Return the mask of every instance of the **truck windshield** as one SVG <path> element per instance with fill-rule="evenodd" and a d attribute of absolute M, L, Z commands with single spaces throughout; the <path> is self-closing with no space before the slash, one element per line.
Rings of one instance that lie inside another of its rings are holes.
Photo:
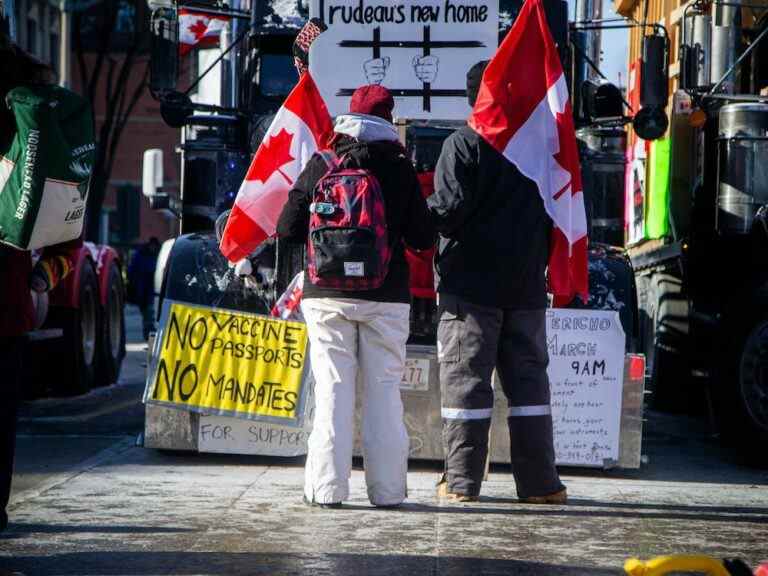
<path fill-rule="evenodd" d="M 259 80 L 261 95 L 271 97 L 283 97 L 287 96 L 298 81 L 297 73 L 294 67 L 292 55 L 284 54 L 272 54 L 266 53 L 261 55 Z"/>

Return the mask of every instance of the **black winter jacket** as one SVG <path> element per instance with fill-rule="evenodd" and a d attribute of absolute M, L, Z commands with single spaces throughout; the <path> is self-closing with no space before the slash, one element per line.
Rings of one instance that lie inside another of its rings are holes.
<path fill-rule="evenodd" d="M 406 303 L 410 301 L 408 266 L 404 254 L 404 243 L 415 249 L 427 249 L 433 246 L 436 234 L 419 187 L 415 171 L 400 143 L 391 141 L 359 141 L 343 135 L 334 144 L 335 153 L 341 158 L 346 155 L 344 167 L 368 169 L 379 180 L 384 198 L 389 241 L 394 245 L 387 277 L 378 289 L 363 291 L 345 291 L 318 287 L 305 279 L 303 298 L 353 298 L 368 301 Z M 280 215 L 277 226 L 277 235 L 297 243 L 307 242 L 309 223 L 309 209 L 313 187 L 328 170 L 321 156 L 315 155 L 310 159 L 289 194 L 289 198 Z"/>
<path fill-rule="evenodd" d="M 543 308 L 547 304 L 545 274 L 548 257 L 551 220 L 547 214 L 535 183 L 522 175 L 514 166 L 470 128 L 465 126 L 453 133 L 444 143 L 435 174 L 435 193 L 426 200 L 440 235 L 436 263 L 437 292 L 456 295 L 474 304 L 504 308 L 523 309 Z"/>

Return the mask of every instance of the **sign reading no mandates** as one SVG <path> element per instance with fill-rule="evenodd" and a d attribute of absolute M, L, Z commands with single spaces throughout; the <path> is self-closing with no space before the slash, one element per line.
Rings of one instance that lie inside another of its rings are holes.
<path fill-rule="evenodd" d="M 167 302 L 153 353 L 153 364 L 150 371 L 144 396 L 145 403 L 177 408 L 204 414 L 216 414 L 269 422 L 290 426 L 302 426 L 306 397 L 304 379 L 307 339 L 306 324 L 266 316 L 176 302 Z"/>
<path fill-rule="evenodd" d="M 498 44 L 498 0 L 311 0 L 310 15 L 322 19 L 329 27 L 315 41 L 310 52 L 310 71 L 333 117 L 347 112 L 351 95 L 356 88 L 369 84 L 383 85 L 392 93 L 396 103 L 394 114 L 397 118 L 416 119 L 465 120 L 471 111 L 466 98 L 466 73 L 477 62 L 491 58 Z"/>

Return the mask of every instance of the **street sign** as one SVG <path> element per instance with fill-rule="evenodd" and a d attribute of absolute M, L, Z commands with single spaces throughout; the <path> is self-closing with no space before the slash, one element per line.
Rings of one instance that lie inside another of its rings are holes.
<path fill-rule="evenodd" d="M 471 110 L 466 99 L 465 77 L 470 67 L 479 61 L 491 58 L 498 44 L 498 3 L 487 0 L 416 0 L 406 3 L 389 0 L 312 0 L 311 15 L 322 18 L 330 27 L 314 41 L 310 54 L 310 71 L 333 117 L 348 111 L 349 98 L 357 87 L 368 84 L 384 85 L 395 98 L 395 114 L 397 118 L 424 119 L 465 120 Z"/>

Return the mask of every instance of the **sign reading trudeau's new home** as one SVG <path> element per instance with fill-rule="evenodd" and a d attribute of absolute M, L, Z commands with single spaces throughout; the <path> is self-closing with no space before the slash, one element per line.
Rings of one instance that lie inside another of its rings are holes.
<path fill-rule="evenodd" d="M 165 308 L 153 355 L 154 360 L 144 397 L 145 403 L 167 406 L 205 414 L 216 414 L 297 426 L 302 423 L 306 393 L 304 383 L 307 337 L 306 324 L 261 315 L 176 302 L 166 302 Z"/>
<path fill-rule="evenodd" d="M 310 72 L 332 116 L 347 113 L 353 91 L 362 85 L 376 84 L 388 88 L 395 101 L 394 116 L 406 119 L 465 120 L 471 111 L 467 100 L 465 80 L 468 70 L 479 61 L 490 59 L 497 49 L 499 29 L 498 2 L 490 0 L 310 0 L 310 15 L 324 21 L 328 27 L 313 43 L 309 58 Z"/>

